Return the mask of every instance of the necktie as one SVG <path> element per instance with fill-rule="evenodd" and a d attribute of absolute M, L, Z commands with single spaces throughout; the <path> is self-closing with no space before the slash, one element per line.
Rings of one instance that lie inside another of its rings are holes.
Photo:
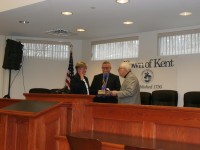
<path fill-rule="evenodd" d="M 102 90 L 105 90 L 106 88 L 107 81 L 108 75 L 107 74 L 103 74 L 103 79 Z"/>

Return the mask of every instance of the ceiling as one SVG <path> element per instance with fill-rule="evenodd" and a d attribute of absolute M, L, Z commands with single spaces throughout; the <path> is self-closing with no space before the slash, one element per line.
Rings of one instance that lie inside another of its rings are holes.
<path fill-rule="evenodd" d="M 28 0 L 29 4 L 12 4 L 14 0 L 2 0 L 0 3 L 0 25 L 0 35 L 4 35 L 48 38 L 58 38 L 58 37 L 46 34 L 45 31 L 60 29 L 67 30 L 74 33 L 74 34 L 63 38 L 74 39 L 92 39 L 131 34 L 150 31 L 167 29 L 200 25 L 200 21 L 199 17 L 200 13 L 200 0 L 129 0 L 130 2 L 126 4 L 119 4 L 114 1 L 116 0 L 35 0 L 36 4 L 29 2 L 34 0 Z M 184 17 L 178 14 L 185 11 L 191 11 L 193 15 Z M 61 15 L 61 11 L 68 11 L 73 12 L 73 15 L 67 16 Z M 135 23 L 131 25 L 123 25 L 123 21 L 131 20 Z M 26 20 L 30 22 L 29 24 L 20 24 L 19 20 Z M 77 32 L 76 28 L 84 28 L 86 32 Z M 4 3 L 5 1 L 9 2 L 9 4 Z"/>

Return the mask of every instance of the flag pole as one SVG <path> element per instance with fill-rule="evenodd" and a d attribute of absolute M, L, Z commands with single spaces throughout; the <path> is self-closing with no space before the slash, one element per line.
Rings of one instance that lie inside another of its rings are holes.
<path fill-rule="evenodd" d="M 69 46 L 70 50 L 70 54 L 68 68 L 66 76 L 65 85 L 65 86 L 69 91 L 70 89 L 70 82 L 71 78 L 74 74 L 73 58 L 73 53 L 72 52 L 73 46 L 71 43 Z"/>

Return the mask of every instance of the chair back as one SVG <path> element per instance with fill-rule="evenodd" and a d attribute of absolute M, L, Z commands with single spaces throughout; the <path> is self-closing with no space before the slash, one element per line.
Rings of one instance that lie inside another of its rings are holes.
<path fill-rule="evenodd" d="M 84 150 L 82 149 L 87 150 L 101 150 L 101 143 L 98 139 L 94 139 L 84 138 L 76 137 L 69 135 L 67 135 L 67 137 L 69 144 L 71 150 Z"/>
<path fill-rule="evenodd" d="M 200 107 L 200 91 L 189 91 L 191 92 L 186 92 L 184 95 L 184 107 Z"/>
<path fill-rule="evenodd" d="M 31 88 L 29 91 L 29 93 L 50 93 L 50 90 L 45 88 Z"/>
<path fill-rule="evenodd" d="M 141 102 L 142 105 L 150 105 L 151 103 L 151 93 L 147 92 L 140 92 Z"/>
<path fill-rule="evenodd" d="M 153 91 L 152 94 L 151 101 L 151 105 L 155 105 L 170 106 L 177 106 L 178 102 L 178 92 L 173 90 L 156 90 L 158 91 Z"/>

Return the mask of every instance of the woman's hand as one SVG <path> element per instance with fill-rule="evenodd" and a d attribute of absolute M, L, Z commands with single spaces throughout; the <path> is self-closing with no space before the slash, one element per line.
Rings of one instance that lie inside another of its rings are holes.
<path fill-rule="evenodd" d="M 80 79 L 83 80 L 84 78 L 84 72 L 82 67 L 79 72 L 78 72 L 80 76 Z"/>

